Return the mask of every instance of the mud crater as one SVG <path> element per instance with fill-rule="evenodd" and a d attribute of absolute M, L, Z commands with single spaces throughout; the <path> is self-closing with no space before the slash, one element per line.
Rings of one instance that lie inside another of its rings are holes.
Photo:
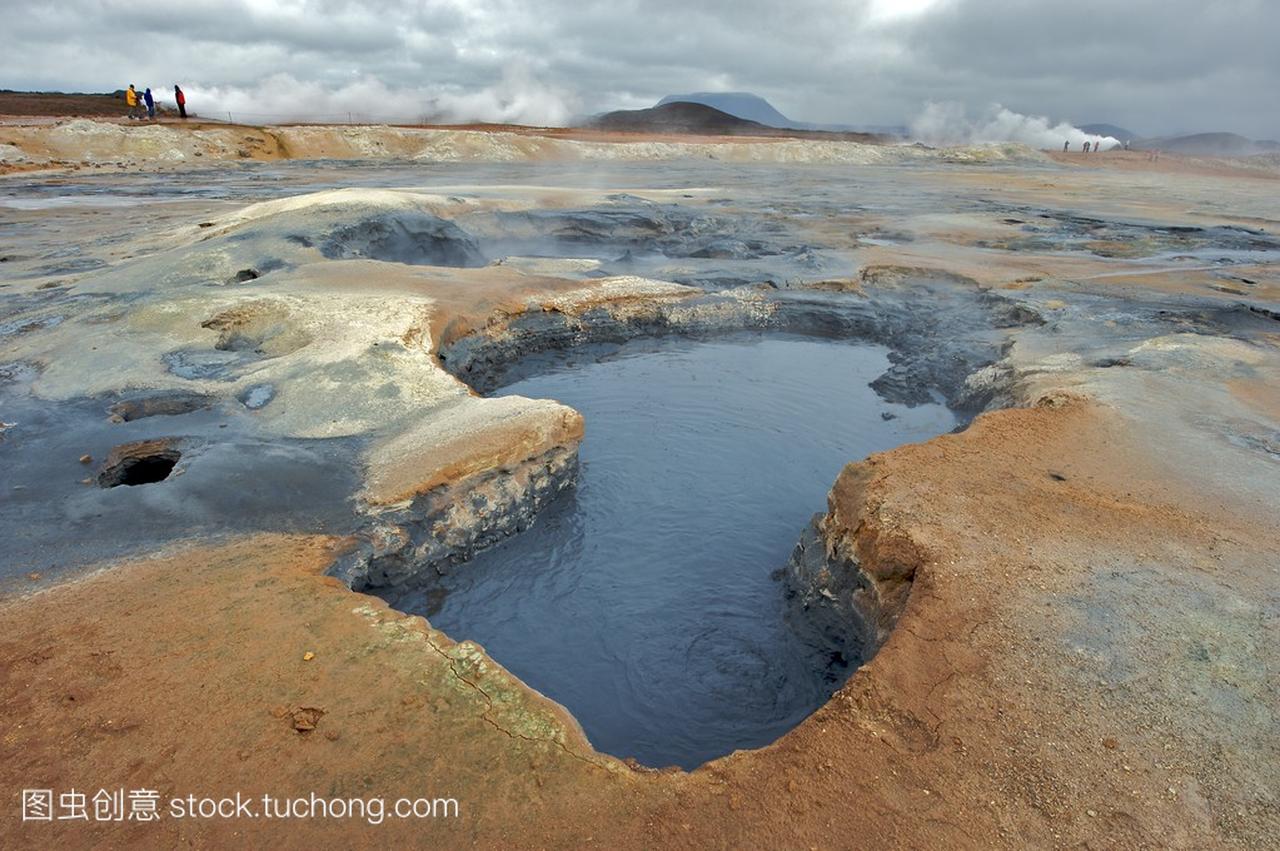
<path fill-rule="evenodd" d="M 718 294 L 637 314 L 613 314 L 606 306 L 578 316 L 535 310 L 454 342 L 438 352 L 446 368 L 484 392 L 556 399 L 583 412 L 588 427 L 579 466 L 557 468 L 572 478 L 518 503 L 514 522 L 475 546 L 444 554 L 435 544 L 433 510 L 425 501 L 408 512 L 381 517 L 389 525 L 338 572 L 355 587 L 372 590 L 403 610 L 423 615 L 456 639 L 475 639 L 528 684 L 569 707 L 598 749 L 650 765 L 693 767 L 734 750 L 772 742 L 824 703 L 854 668 L 875 652 L 898 611 L 870 611 L 856 602 L 868 582 L 856 563 L 830 563 L 815 530 L 827 491 L 845 462 L 962 426 L 976 410 L 1006 402 L 1000 374 L 986 383 L 970 380 L 1002 356 L 1006 328 L 1041 321 L 1035 313 L 956 278 L 921 278 L 901 269 L 912 286 L 881 286 L 873 279 L 863 292 L 773 291 L 749 305 Z"/>
<path fill-rule="evenodd" d="M 182 456 L 176 441 L 172 439 L 156 439 L 120 445 L 112 449 L 97 476 L 97 485 L 102 488 L 113 488 L 123 486 L 138 486 L 162 482 L 170 476 Z"/>
<path fill-rule="evenodd" d="M 396 608 L 423 615 L 455 639 L 474 639 L 526 683 L 569 708 L 597 749 L 654 766 L 692 767 L 740 748 L 761 746 L 776 739 L 820 706 L 877 647 L 873 638 L 844 620 L 812 618 L 809 599 L 790 586 L 787 564 L 800 531 L 825 504 L 826 491 L 846 462 L 908 441 L 925 439 L 955 427 L 956 417 L 941 404 L 889 404 L 869 386 L 890 365 L 885 348 L 869 344 L 794 335 L 745 332 L 706 340 L 650 338 L 550 352 L 522 365 L 525 377 L 499 388 L 496 394 L 558 399 L 583 413 L 588 427 L 575 486 L 537 516 L 531 527 L 456 568 L 446 565 L 422 578 L 381 592 Z"/>
<path fill-rule="evenodd" d="M 320 251 L 328 259 L 364 258 L 409 264 L 460 267 L 479 267 L 487 262 L 475 239 L 452 221 L 420 212 L 397 212 L 373 216 L 334 228 L 321 243 Z"/>

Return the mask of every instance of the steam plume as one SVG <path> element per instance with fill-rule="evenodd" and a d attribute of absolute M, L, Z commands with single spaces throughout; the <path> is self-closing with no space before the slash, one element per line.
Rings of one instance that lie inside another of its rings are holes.
<path fill-rule="evenodd" d="M 190 107 L 202 116 L 254 123 L 299 121 L 316 122 L 416 123 L 423 121 L 450 123 L 485 122 L 562 126 L 574 113 L 574 99 L 568 94 L 533 78 L 525 69 L 514 66 L 507 69 L 499 83 L 479 90 L 460 91 L 442 86 L 428 87 L 390 87 L 375 77 L 364 77 L 333 89 L 316 82 L 300 81 L 288 74 L 275 74 L 252 88 L 192 85 L 185 88 Z"/>
<path fill-rule="evenodd" d="M 911 125 L 911 135 L 916 139 L 929 145 L 950 145 L 1004 142 L 1019 142 L 1038 149 L 1060 150 L 1065 142 L 1069 142 L 1072 150 L 1080 151 L 1085 141 L 1107 150 L 1122 143 L 1113 137 L 1090 134 L 1064 121 L 1052 126 L 1048 118 L 1020 114 L 994 103 L 979 117 L 970 116 L 963 105 L 955 102 L 929 102 Z"/>

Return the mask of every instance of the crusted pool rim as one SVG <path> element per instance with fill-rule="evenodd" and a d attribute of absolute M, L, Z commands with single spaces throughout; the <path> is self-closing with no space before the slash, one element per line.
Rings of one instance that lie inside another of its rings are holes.
<path fill-rule="evenodd" d="M 871 385 L 886 400 L 910 405 L 942 401 L 956 413 L 963 428 L 978 411 L 1012 404 L 1014 376 L 997 365 L 1006 350 L 1008 329 L 1040 321 L 1035 313 L 962 277 L 924 270 L 873 266 L 856 279 L 782 290 L 754 287 L 713 294 L 692 290 L 657 295 L 603 297 L 590 303 L 541 301 L 522 311 L 494 314 L 482 327 L 440 342 L 435 353 L 442 367 L 479 392 L 491 392 L 507 383 L 513 368 L 532 355 L 646 337 L 678 336 L 699 339 L 746 331 L 795 334 L 889 346 L 891 367 Z M 576 411 L 569 410 L 565 426 L 511 462 L 441 482 L 390 505 L 364 501 L 365 523 L 357 547 L 329 571 L 356 591 L 428 581 L 469 560 L 476 552 L 529 528 L 541 510 L 576 484 L 583 423 Z M 861 505 L 853 491 L 864 476 L 855 462 L 840 475 L 829 497 L 830 509 L 802 531 L 792 559 L 783 572 L 791 595 L 820 631 L 861 647 L 867 660 L 884 641 L 905 604 L 920 554 L 909 541 L 867 519 L 849 518 L 843 506 Z"/>

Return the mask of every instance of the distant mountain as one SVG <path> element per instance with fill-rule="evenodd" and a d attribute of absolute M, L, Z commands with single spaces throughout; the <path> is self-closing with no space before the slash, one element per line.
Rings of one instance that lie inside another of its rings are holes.
<path fill-rule="evenodd" d="M 1078 125 L 1086 133 L 1114 137 L 1122 141 L 1129 141 L 1134 149 L 1147 150 L 1156 149 L 1171 153 L 1195 156 L 1217 156 L 1222 157 L 1249 156 L 1280 152 L 1280 142 L 1269 140 L 1252 140 L 1234 133 L 1224 132 L 1202 133 L 1146 138 L 1127 129 L 1113 124 L 1100 123 Z"/>
<path fill-rule="evenodd" d="M 1079 129 L 1088 134 L 1113 137 L 1123 142 L 1142 138 L 1140 134 L 1113 124 L 1103 123 L 1094 123 L 1090 124 L 1079 125 Z"/>
<path fill-rule="evenodd" d="M 884 136 L 859 132 L 779 128 L 735 116 L 704 104 L 679 101 L 673 101 L 647 109 L 614 111 L 578 122 L 576 126 L 612 131 L 644 133 L 689 133 L 706 135 L 755 136 L 820 139 L 826 141 L 853 141 L 863 143 L 882 143 L 886 141 Z"/>
<path fill-rule="evenodd" d="M 666 96 L 657 103 L 659 107 L 673 103 L 693 103 L 705 105 L 732 116 L 776 128 L 800 128 L 800 123 L 794 122 L 776 109 L 765 99 L 747 92 L 698 92 L 687 94 Z"/>
<path fill-rule="evenodd" d="M 868 134 L 878 136 L 907 136 L 908 130 L 905 126 L 893 125 L 870 125 L 826 124 L 793 120 L 784 115 L 765 99 L 749 92 L 697 92 L 688 94 L 667 95 L 656 104 L 661 106 L 673 103 L 696 103 L 706 105 L 732 116 L 759 123 L 771 128 L 838 133 Z"/>
<path fill-rule="evenodd" d="M 673 101 L 647 109 L 614 111 L 596 117 L 587 122 L 586 126 L 598 129 L 629 132 L 700 133 L 710 135 L 774 135 L 778 133 L 777 129 L 759 122 L 735 116 L 705 104 L 679 101 Z"/>
<path fill-rule="evenodd" d="M 1270 153 L 1280 152 L 1280 143 L 1268 140 L 1255 141 L 1234 133 L 1214 132 L 1172 137 L 1145 139 L 1135 143 L 1134 147 L 1144 149 L 1157 149 L 1171 153 L 1199 156 L 1247 156 Z"/>

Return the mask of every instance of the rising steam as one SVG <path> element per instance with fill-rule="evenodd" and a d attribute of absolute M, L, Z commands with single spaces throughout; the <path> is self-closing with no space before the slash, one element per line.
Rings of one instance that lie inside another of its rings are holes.
<path fill-rule="evenodd" d="M 1080 151 L 1085 141 L 1101 146 L 1105 151 L 1122 143 L 1113 137 L 1090 134 L 1064 121 L 1052 126 L 1048 118 L 1020 114 L 994 103 L 979 117 L 970 116 L 963 105 L 955 102 L 929 102 L 910 127 L 914 139 L 930 145 L 956 145 L 1007 142 L 1019 142 L 1038 149 L 1061 150 L 1065 142 L 1069 142 L 1071 150 Z"/>
<path fill-rule="evenodd" d="M 275 74 L 252 88 L 187 86 L 186 93 L 190 107 L 204 117 L 248 123 L 294 122 L 337 123 L 352 121 L 364 123 L 455 123 L 484 122 L 563 126 L 574 113 L 574 100 L 570 95 L 538 80 L 521 67 L 509 67 L 499 83 L 482 89 L 463 91 L 445 87 L 391 88 L 377 78 L 365 77 L 336 88 L 297 79 L 287 74 Z"/>

